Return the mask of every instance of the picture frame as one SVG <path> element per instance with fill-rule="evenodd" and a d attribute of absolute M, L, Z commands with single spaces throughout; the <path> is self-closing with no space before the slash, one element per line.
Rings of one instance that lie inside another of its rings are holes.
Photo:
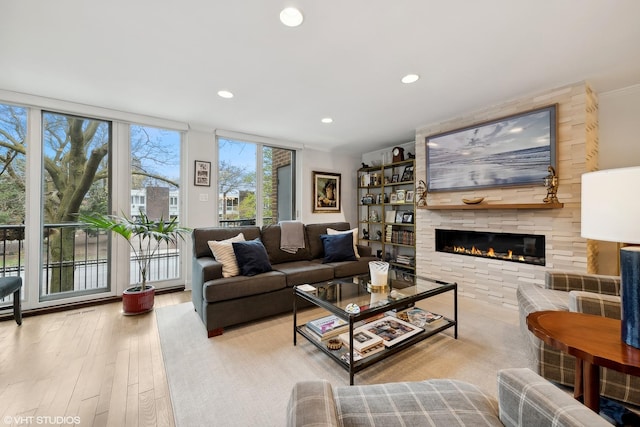
<path fill-rule="evenodd" d="M 497 187 L 536 185 L 543 185 L 549 166 L 557 170 L 557 103 L 547 106 L 458 129 L 426 137 L 427 192 L 450 191 Z"/>
<path fill-rule="evenodd" d="M 210 179 L 211 175 L 211 162 L 195 160 L 194 169 L 194 185 L 197 186 L 207 186 L 207 187 L 211 185 Z"/>
<path fill-rule="evenodd" d="M 401 182 L 412 181 L 413 181 L 414 166 L 413 165 L 409 165 L 405 167 L 405 168 L 402 175 Z"/>
<path fill-rule="evenodd" d="M 399 224 L 402 223 L 402 220 L 404 216 L 405 211 L 399 210 L 395 212 L 395 220 L 394 222 Z"/>
<path fill-rule="evenodd" d="M 414 212 L 410 211 L 405 211 L 403 214 L 402 220 L 401 222 L 403 223 L 407 223 L 412 224 L 414 220 L 413 218 L 414 216 Z"/>
<path fill-rule="evenodd" d="M 394 192 L 393 191 L 390 195 L 389 203 L 390 202 L 392 204 L 396 204 L 397 202 L 397 194 Z"/>
<path fill-rule="evenodd" d="M 406 190 L 401 189 L 396 191 L 396 197 L 397 199 L 396 203 L 405 203 L 406 194 Z"/>
<path fill-rule="evenodd" d="M 400 175 L 398 174 L 393 174 L 391 179 L 391 183 L 398 183 L 399 181 L 399 179 Z"/>
<path fill-rule="evenodd" d="M 409 190 L 406 192 L 406 196 L 405 199 L 406 203 L 413 203 L 414 201 L 415 191 L 413 190 Z"/>
<path fill-rule="evenodd" d="M 341 174 L 335 173 L 312 171 L 313 176 L 312 183 L 313 187 L 312 192 L 313 196 L 312 203 L 314 213 L 333 213 L 341 211 Z M 375 199 L 370 202 L 375 202 Z"/>

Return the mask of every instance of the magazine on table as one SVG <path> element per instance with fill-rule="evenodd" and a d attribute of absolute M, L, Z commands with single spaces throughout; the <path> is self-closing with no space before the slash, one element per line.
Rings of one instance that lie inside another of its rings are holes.
<path fill-rule="evenodd" d="M 380 337 L 366 330 L 366 326 L 355 329 L 353 332 L 353 344 L 354 350 L 361 352 L 365 351 L 373 347 L 378 346 L 383 344 L 383 339 Z M 338 335 L 344 344 L 349 345 L 349 332 Z"/>
<path fill-rule="evenodd" d="M 330 315 L 321 318 L 310 321 L 306 324 L 307 328 L 313 331 L 319 335 L 324 338 L 337 335 L 342 332 L 344 329 L 348 328 L 348 322 L 334 315 Z"/>
<path fill-rule="evenodd" d="M 390 347 L 406 339 L 423 331 L 423 328 L 418 327 L 395 317 L 389 316 L 382 317 L 383 318 L 363 326 L 364 329 L 382 338 L 385 346 Z"/>

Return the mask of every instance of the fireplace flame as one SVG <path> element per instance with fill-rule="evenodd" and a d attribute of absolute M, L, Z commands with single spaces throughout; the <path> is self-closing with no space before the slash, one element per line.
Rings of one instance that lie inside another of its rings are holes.
<path fill-rule="evenodd" d="M 453 246 L 453 252 L 461 254 L 483 256 L 485 257 L 496 258 L 507 260 L 516 260 L 522 262 L 526 261 L 523 255 L 514 255 L 512 250 L 508 250 L 506 254 L 497 254 L 493 248 L 490 248 L 485 252 L 473 246 L 470 250 L 463 246 Z"/>

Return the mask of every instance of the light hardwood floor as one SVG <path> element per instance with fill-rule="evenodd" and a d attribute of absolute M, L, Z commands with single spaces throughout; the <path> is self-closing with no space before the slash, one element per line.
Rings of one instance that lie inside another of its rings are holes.
<path fill-rule="evenodd" d="M 122 316 L 120 302 L 24 318 L 22 326 L 18 326 L 13 320 L 0 322 L 0 410 L 2 425 L 21 425 L 56 424 L 56 420 L 47 417 L 66 417 L 60 425 L 74 425 L 67 421 L 81 421 L 75 425 L 89 426 L 174 426 L 173 414 L 158 333 L 155 312 L 137 316 Z M 159 307 L 190 301 L 190 291 L 156 295 L 155 306 Z M 41 417 L 29 423 L 22 417 Z"/>

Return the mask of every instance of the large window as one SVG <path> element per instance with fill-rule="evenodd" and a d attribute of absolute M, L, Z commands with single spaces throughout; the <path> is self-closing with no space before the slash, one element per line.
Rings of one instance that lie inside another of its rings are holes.
<path fill-rule="evenodd" d="M 77 219 L 81 213 L 123 214 L 135 217 L 141 210 L 151 218 L 178 219 L 181 213 L 181 152 L 182 132 L 128 123 L 123 119 L 126 113 L 114 112 L 115 122 L 101 117 L 104 110 L 58 101 L 49 104 L 60 104 L 61 110 L 78 112 L 71 114 L 0 103 L 0 276 L 20 276 L 24 279 L 22 301 L 25 309 L 57 305 L 61 303 L 87 301 L 107 295 L 117 295 L 128 286 L 139 281 L 138 270 L 125 242 L 107 233 L 89 229 Z M 160 251 L 151 268 L 149 279 L 159 288 L 180 284 L 185 270 L 182 251 L 187 243 L 181 241 L 176 245 L 168 245 Z M 0 310 L 11 306 L 11 296 L 0 300 Z M 183 127 L 180 123 L 168 122 L 170 126 Z"/>
<path fill-rule="evenodd" d="M 181 132 L 133 124 L 130 128 L 131 182 L 131 216 L 137 216 L 141 210 L 152 220 L 179 218 L 180 159 Z M 180 246 L 168 245 L 163 247 L 152 263 L 149 274 L 149 280 L 154 282 L 180 278 Z M 134 284 L 140 281 L 138 269 L 132 264 L 130 274 L 130 283 Z"/>
<path fill-rule="evenodd" d="M 26 148 L 27 112 L 25 108 L 0 104 L 0 241 L 1 261 L 0 276 L 23 276 L 24 270 L 24 232 L 26 181 Z M 12 301 L 12 296 L 4 298 L 0 303 L 8 303 Z"/>
<path fill-rule="evenodd" d="M 109 158 L 111 143 L 111 122 L 50 112 L 43 112 L 42 117 L 42 210 L 43 226 L 42 255 L 43 269 L 41 293 L 44 297 L 70 292 L 82 293 L 108 290 L 107 269 L 107 244 L 99 235 L 85 233 L 78 223 L 77 215 L 80 211 L 108 213 L 110 206 L 110 171 Z"/>
<path fill-rule="evenodd" d="M 224 226 L 253 225 L 265 225 L 294 218 L 295 196 L 295 151 L 248 142 L 219 137 L 218 142 L 219 162 L 218 166 L 219 212 L 219 223 Z"/>

